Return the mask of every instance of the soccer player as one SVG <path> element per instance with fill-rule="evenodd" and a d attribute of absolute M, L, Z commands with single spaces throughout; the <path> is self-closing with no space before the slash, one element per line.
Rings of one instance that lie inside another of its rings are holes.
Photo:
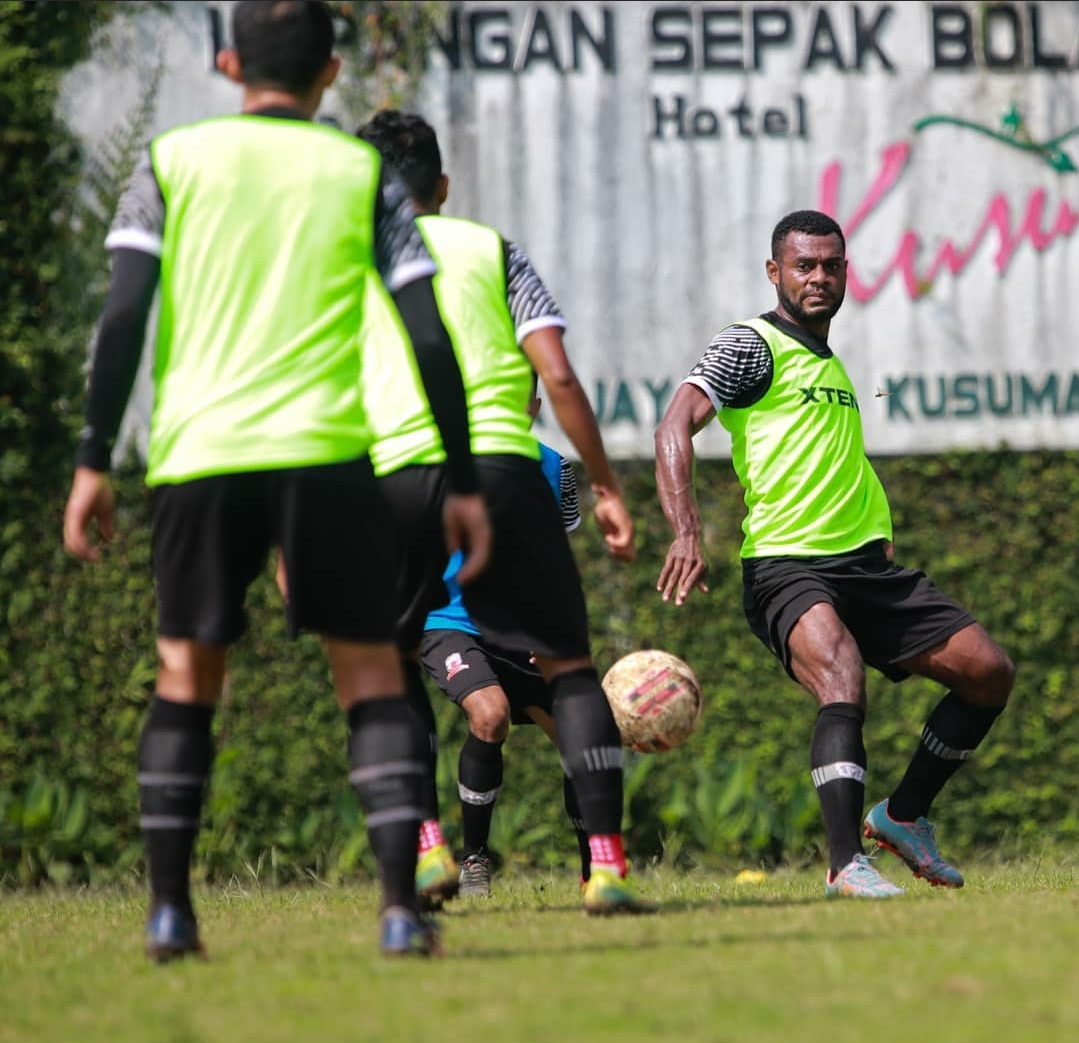
<path fill-rule="evenodd" d="M 592 869 L 583 901 L 591 914 L 652 911 L 626 879 L 627 864 L 622 842 L 623 788 L 621 739 L 592 661 L 586 604 L 576 563 L 554 499 L 540 465 L 540 450 L 526 411 L 534 372 L 542 381 L 557 420 L 577 449 L 596 496 L 595 517 L 613 557 L 627 561 L 634 557 L 634 527 L 604 447 L 596 418 L 564 350 L 562 315 L 522 249 L 483 224 L 437 215 L 448 190 L 436 134 L 420 116 L 384 109 L 358 131 L 407 182 L 421 216 L 418 223 L 439 268 L 434 288 L 453 338 L 465 383 L 476 468 L 491 516 L 494 538 L 489 568 L 478 578 L 459 577 L 466 609 L 486 643 L 532 656 L 550 689 L 557 742 L 566 773 L 571 777 L 590 844 Z M 376 436 L 371 459 L 397 517 L 406 551 L 404 568 L 409 595 L 398 640 L 408 654 L 419 647 L 428 613 L 446 600 L 442 577 L 447 561 L 417 505 L 438 502 L 442 481 L 439 461 L 443 452 L 418 385 L 399 378 L 400 352 L 365 352 L 393 392 L 369 403 Z M 418 663 L 409 683 L 433 719 Z M 368 326 L 367 336 L 383 336 Z"/>
<path fill-rule="evenodd" d="M 458 789 L 461 812 L 463 848 L 459 893 L 463 896 L 490 897 L 491 855 L 488 846 L 493 813 L 503 784 L 503 747 L 511 725 L 537 724 L 557 748 L 550 690 L 528 654 L 486 643 L 469 617 L 456 576 L 461 557 L 454 555 L 445 575 L 450 600 L 427 617 L 421 651 L 423 666 L 438 688 L 465 713 L 470 727 L 458 758 Z M 541 466 L 559 506 L 564 530 L 569 534 L 577 530 L 581 522 L 576 474 L 571 463 L 552 448 L 540 442 Z M 566 811 L 577 837 L 583 883 L 589 879 L 591 858 L 588 835 L 584 829 L 571 778 L 563 773 L 563 795 Z M 528 412 L 534 421 L 541 405 L 534 376 Z"/>
<path fill-rule="evenodd" d="M 845 296 L 847 266 L 845 237 L 835 220 L 818 211 L 795 211 L 774 227 L 766 273 L 778 296 L 775 310 L 721 329 L 676 392 L 656 431 L 656 482 L 661 505 L 675 534 L 656 584 L 663 598 L 681 606 L 694 588 L 707 592 L 708 567 L 694 487 L 693 436 L 715 417 L 731 432 L 733 465 L 746 494 L 741 553 L 745 611 L 751 629 L 819 706 L 809 757 L 831 855 L 825 894 L 878 899 L 903 893 L 881 875 L 862 850 L 862 833 L 896 854 L 919 876 L 937 886 L 962 887 L 963 875 L 940 855 L 928 814 L 934 798 L 979 745 L 1006 704 L 1014 682 L 1014 664 L 966 610 L 942 593 L 923 572 L 895 564 L 890 509 L 883 487 L 865 454 L 857 393 L 828 341 L 831 323 Z M 910 765 L 897 787 L 862 819 L 867 761 L 862 735 L 866 712 L 865 669 L 868 664 L 896 683 L 912 674 L 931 678 L 949 689 L 928 719 Z"/>
<path fill-rule="evenodd" d="M 145 477 L 153 492 L 152 544 L 160 667 L 137 754 L 141 815 L 151 892 L 145 943 L 148 956 L 161 961 L 203 951 L 190 891 L 190 866 L 213 756 L 212 723 L 230 647 L 246 629 L 245 596 L 273 547 L 280 547 L 290 578 L 289 629 L 322 635 L 338 699 L 350 725 L 351 780 L 362 806 L 383 885 L 380 949 L 389 955 L 437 952 L 438 934 L 420 912 L 414 883 L 424 764 L 423 733 L 404 698 L 395 627 L 394 526 L 373 478 L 357 340 L 363 319 L 363 283 L 379 282 L 406 332 L 448 455 L 445 533 L 450 547 L 464 546 L 468 575 L 482 567 L 489 550 L 488 519 L 472 462 L 462 378 L 431 287 L 435 265 L 418 231 L 407 191 L 398 179 L 383 179 L 377 150 L 311 120 L 338 70 L 330 11 L 324 2 L 237 2 L 232 11 L 233 48 L 219 54 L 218 67 L 242 86 L 242 113 L 176 128 L 155 138 L 122 197 L 107 242 L 114 264 L 90 375 L 86 416 L 64 520 L 64 546 L 77 557 L 95 561 L 113 529 L 113 496 L 108 476 L 111 452 L 136 372 L 154 291 L 161 299 L 154 360 L 155 396 Z"/>

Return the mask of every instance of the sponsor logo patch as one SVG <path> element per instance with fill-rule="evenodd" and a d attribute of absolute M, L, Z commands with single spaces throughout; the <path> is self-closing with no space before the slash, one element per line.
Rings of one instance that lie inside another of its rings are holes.
<path fill-rule="evenodd" d="M 447 681 L 451 680 L 460 671 L 469 669 L 468 664 L 463 661 L 463 659 L 459 653 L 453 653 L 446 658 L 444 663 Z"/>

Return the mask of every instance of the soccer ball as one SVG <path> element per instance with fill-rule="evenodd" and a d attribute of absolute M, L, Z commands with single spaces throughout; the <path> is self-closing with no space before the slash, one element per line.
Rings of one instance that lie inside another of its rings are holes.
<path fill-rule="evenodd" d="M 617 660 L 604 675 L 602 684 L 625 746 L 639 753 L 650 753 L 674 749 L 686 741 L 697 725 L 703 706 L 701 689 L 695 673 L 683 660 L 664 650 L 646 649 L 632 652 Z"/>

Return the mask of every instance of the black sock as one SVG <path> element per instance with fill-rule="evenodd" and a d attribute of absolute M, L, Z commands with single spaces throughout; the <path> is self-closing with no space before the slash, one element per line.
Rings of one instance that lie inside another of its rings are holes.
<path fill-rule="evenodd" d="M 833 703 L 821 707 L 818 713 L 811 745 L 812 779 L 817 791 L 829 849 L 831 872 L 836 873 L 849 863 L 855 855 L 863 853 L 861 837 L 867 758 L 862 735 L 865 713 L 859 705 L 847 703 Z"/>
<path fill-rule="evenodd" d="M 584 827 L 589 834 L 621 835 L 623 811 L 623 752 L 621 738 L 595 669 L 590 666 L 556 676 L 550 684 L 558 745 L 565 771 L 572 779 Z"/>
<path fill-rule="evenodd" d="M 889 799 L 888 812 L 895 821 L 911 822 L 928 814 L 932 802 L 952 776 L 971 755 L 988 733 L 1003 707 L 977 706 L 966 702 L 953 692 L 948 692 L 930 715 L 922 734 L 920 742 L 902 779 Z"/>
<path fill-rule="evenodd" d="M 364 812 L 371 847 L 378 863 L 383 889 L 383 907 L 399 905 L 414 909 L 417 905 L 415 885 L 419 829 L 424 813 L 422 805 L 426 768 L 426 740 L 415 713 L 404 697 L 385 697 L 356 703 L 348 711 L 350 755 L 350 780 Z"/>
<path fill-rule="evenodd" d="M 569 776 L 563 774 L 563 786 L 564 806 L 568 817 L 573 827 L 578 845 L 581 865 L 581 878 L 586 881 L 590 879 L 591 853 L 588 834 L 584 827 L 573 783 Z"/>
<path fill-rule="evenodd" d="M 406 694 L 409 704 L 416 714 L 427 737 L 427 770 L 425 776 L 423 796 L 424 820 L 440 819 L 440 809 L 437 785 L 437 763 L 439 744 L 437 723 L 427 688 L 424 682 L 420 663 L 407 659 L 403 662 L 406 681 Z"/>
<path fill-rule="evenodd" d="M 153 905 L 170 904 L 193 916 L 190 893 L 190 865 L 200 823 L 204 792 L 213 760 L 211 729 L 213 709 L 205 706 L 177 703 L 155 695 L 152 699 L 138 748 L 138 781 L 140 797 L 140 823 L 147 857 Z"/>
<path fill-rule="evenodd" d="M 463 744 L 459 755 L 458 788 L 461 805 L 463 850 L 465 856 L 487 849 L 493 812 L 503 781 L 503 741 L 492 743 L 480 739 L 470 731 Z"/>

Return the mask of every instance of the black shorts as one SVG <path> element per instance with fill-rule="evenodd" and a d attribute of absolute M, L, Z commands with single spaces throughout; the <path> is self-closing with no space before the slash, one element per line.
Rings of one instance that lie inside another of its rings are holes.
<path fill-rule="evenodd" d="M 486 646 L 524 654 L 532 653 L 553 658 L 575 658 L 590 655 L 590 639 L 586 606 L 579 573 L 555 497 L 538 461 L 515 455 L 478 456 L 477 471 L 490 514 L 494 537 L 491 562 L 481 575 L 462 588 L 463 603 Z"/>
<path fill-rule="evenodd" d="M 886 560 L 883 541 L 876 541 L 852 553 L 821 557 L 774 557 L 743 560 L 743 608 L 752 631 L 779 658 L 790 675 L 789 636 L 797 621 L 814 603 L 829 603 L 855 639 L 865 662 L 895 682 L 910 675 L 896 665 L 937 645 L 976 620 L 964 609 L 942 593 L 923 571 L 905 569 Z"/>
<path fill-rule="evenodd" d="M 397 617 L 394 563 L 394 528 L 367 457 L 345 463 L 301 468 L 221 475 L 153 487 L 152 550 L 160 635 L 222 645 L 234 643 L 247 629 L 246 594 L 251 583 L 266 569 L 270 552 L 280 547 L 290 584 L 287 610 L 290 632 L 310 631 L 327 637 L 366 642 L 392 641 Z"/>
<path fill-rule="evenodd" d="M 421 645 L 422 661 L 429 677 L 446 696 L 459 706 L 467 696 L 480 689 L 497 685 L 504 691 L 511 710 L 511 723 L 518 725 L 535 723 L 526 711 L 526 707 L 535 707 L 553 716 L 552 701 L 550 691 L 540 672 L 530 663 L 528 654 L 490 649 L 478 636 L 457 630 L 442 629 L 426 631 Z"/>
<path fill-rule="evenodd" d="M 399 646 L 404 652 L 413 652 L 419 648 L 428 614 L 447 602 L 449 595 L 443 578 L 448 560 L 442 515 L 447 486 L 445 468 L 440 465 L 413 465 L 380 477 L 378 481 L 391 510 L 397 535 L 397 599 L 400 610 L 397 638 Z"/>

